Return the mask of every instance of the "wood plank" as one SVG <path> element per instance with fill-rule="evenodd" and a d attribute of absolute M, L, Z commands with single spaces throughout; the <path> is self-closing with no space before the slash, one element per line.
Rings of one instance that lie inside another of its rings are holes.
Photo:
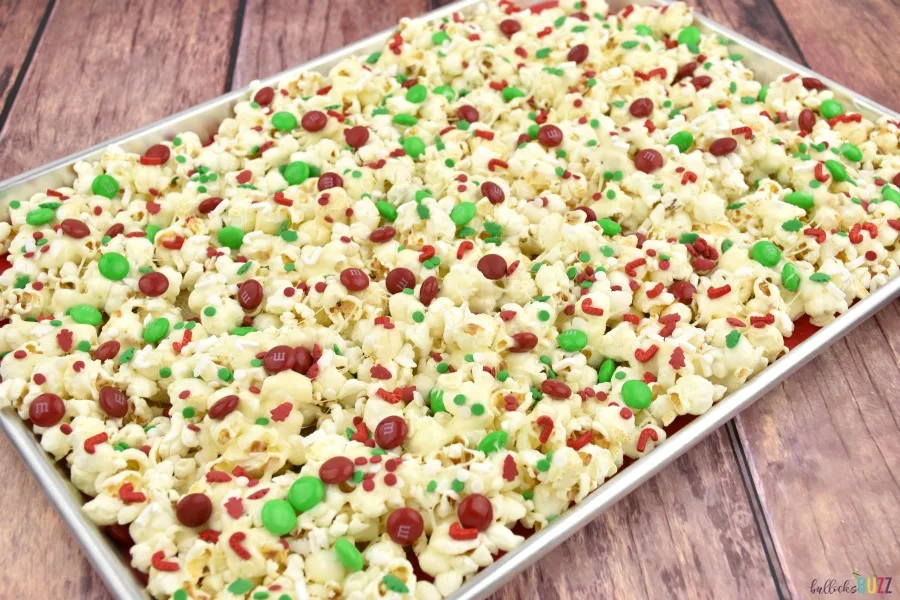
<path fill-rule="evenodd" d="M 900 332 L 900 313 L 896 302 L 749 409 L 739 420 L 738 428 L 750 455 L 751 466 L 786 574 L 789 589 L 794 596 L 810 596 L 809 585 L 816 578 L 820 583 L 831 577 L 842 583 L 856 568 L 865 575 L 893 575 L 900 567 L 900 484 L 900 437 L 898 433 L 900 410 L 889 401 L 900 387 L 900 355 L 897 351 L 897 336 Z"/>
<path fill-rule="evenodd" d="M 799 597 L 809 596 L 812 581 L 853 579 L 853 568 L 865 575 L 892 575 L 900 566 L 896 521 L 900 511 L 900 492 L 897 481 L 900 419 L 888 400 L 900 386 L 900 303 L 894 303 L 736 419 L 738 438 L 746 453 L 752 484 L 759 493 L 765 524 L 769 527 L 776 558 L 783 568 L 789 594 Z M 871 0 L 856 3 L 804 0 L 774 0 L 774 4 L 744 0 L 697 0 L 701 11 L 758 41 L 874 99 L 896 108 L 900 103 L 897 66 L 889 59 L 898 55 L 900 43 L 892 33 L 897 21 L 897 3 Z"/>
<path fill-rule="evenodd" d="M 0 104 L 3 108 L 0 117 L 0 127 L 5 120 L 4 116 L 8 112 L 6 106 L 10 94 L 20 77 L 23 65 L 33 47 L 37 44 L 39 29 L 50 7 L 50 0 L 10 0 L 0 4 L 0 46 L 3 50 L 0 60 Z"/>
<path fill-rule="evenodd" d="M 4 509 L 5 517 L 0 522 L 0 542 L 7 550 L 4 554 L 4 590 L 1 596 L 9 598 L 81 598 L 87 600 L 106 600 L 112 597 L 67 527 L 49 501 L 35 478 L 31 475 L 5 435 L 0 435 L 0 480 L 4 481 L 0 489 L 0 502 Z"/>
<path fill-rule="evenodd" d="M 895 0 L 856 0 L 849 2 L 838 0 L 773 0 L 786 22 L 811 68 L 895 110 L 900 109 L 900 65 L 897 60 L 900 55 L 900 39 L 896 34 L 900 12 L 900 4 Z"/>
<path fill-rule="evenodd" d="M 12 109 L 0 139 L 0 178 L 5 178 L 161 118 L 224 92 L 237 0 L 204 3 L 173 0 L 134 3 L 123 0 L 71 0 L 57 4 Z"/>
<path fill-rule="evenodd" d="M 308 0 L 301 10 L 293 0 L 248 0 L 235 71 L 234 87 L 245 86 L 251 81 L 289 68 L 395 25 L 403 17 L 417 16 L 427 11 L 427 0 L 394 0 L 384 2 L 349 0 Z"/>
<path fill-rule="evenodd" d="M 722 428 L 645 484 L 496 594 L 496 600 L 514 600 L 519 598 L 568 599 L 625 598 L 772 598 L 778 595 L 726 431 Z"/>
<path fill-rule="evenodd" d="M 205 3 L 174 0 L 140 3 L 117 0 L 70 0 L 56 5 L 0 135 L 0 178 L 9 176 L 122 133 L 222 93 L 227 80 L 230 48 L 238 0 Z M 3 596 L 13 598 L 51 598 L 74 597 L 98 600 L 112 598 L 93 568 L 5 436 L 0 436 L 0 502 L 7 514 L 0 524 L 0 543 L 16 551 L 7 553 Z M 5 21 L 0 29 L 0 40 L 6 42 L 5 30 L 28 30 L 20 7 L 28 2 L 0 7 L 0 20 L 16 9 L 15 21 Z"/>

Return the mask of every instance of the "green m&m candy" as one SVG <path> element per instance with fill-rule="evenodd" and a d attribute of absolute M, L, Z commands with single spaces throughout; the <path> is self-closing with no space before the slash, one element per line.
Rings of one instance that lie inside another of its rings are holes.
<path fill-rule="evenodd" d="M 424 85 L 416 84 L 409 88 L 406 94 L 406 100 L 412 103 L 420 103 L 424 101 L 427 96 L 427 89 Z"/>
<path fill-rule="evenodd" d="M 102 322 L 102 313 L 96 308 L 86 304 L 79 304 L 70 308 L 68 312 L 73 321 L 79 324 L 86 324 L 94 326 L 99 326 Z"/>
<path fill-rule="evenodd" d="M 893 187 L 888 185 L 884 185 L 882 189 L 882 196 L 884 201 L 892 202 L 900 206 L 900 191 Z"/>
<path fill-rule="evenodd" d="M 274 114 L 271 120 L 273 127 L 278 130 L 286 132 L 291 131 L 298 126 L 297 118 L 291 113 L 282 111 Z"/>
<path fill-rule="evenodd" d="M 114 198 L 119 191 L 120 187 L 116 179 L 107 174 L 103 174 L 94 178 L 91 188 L 93 194 L 105 197 L 110 199 Z"/>
<path fill-rule="evenodd" d="M 506 431 L 498 430 L 490 433 L 483 438 L 479 444 L 477 449 L 485 454 L 489 454 L 504 449 L 508 440 L 508 434 Z"/>
<path fill-rule="evenodd" d="M 604 217 L 605 218 L 598 219 L 597 222 L 600 226 L 604 234 L 608 236 L 612 236 L 620 234 L 622 231 L 622 227 L 616 222 L 611 219 Z"/>
<path fill-rule="evenodd" d="M 297 512 L 305 512 L 311 510 L 323 500 L 325 493 L 324 483 L 318 477 L 310 476 L 303 476 L 294 482 L 288 492 L 288 501 Z"/>
<path fill-rule="evenodd" d="M 451 39 L 449 35 L 444 31 L 437 31 L 432 34 L 432 43 L 436 46 L 442 45 L 445 42 Z"/>
<path fill-rule="evenodd" d="M 351 541 L 345 538 L 339 538 L 335 543 L 335 551 L 341 564 L 349 571 L 354 572 L 362 570 L 364 563 L 364 559 L 361 553 Z"/>
<path fill-rule="evenodd" d="M 810 209 L 814 206 L 814 200 L 811 193 L 794 191 L 786 195 L 783 201 L 808 211 Z"/>
<path fill-rule="evenodd" d="M 678 33 L 677 40 L 679 44 L 690 45 L 697 45 L 701 40 L 701 34 L 698 28 L 694 26 L 689 26 Z"/>
<path fill-rule="evenodd" d="M 858 162 L 862 160 L 863 156 L 862 152 L 856 145 L 846 142 L 839 147 L 839 152 L 844 158 L 853 162 Z"/>
<path fill-rule="evenodd" d="M 615 362 L 612 358 L 607 358 L 602 363 L 598 371 L 598 383 L 603 383 L 610 382 L 617 367 Z"/>
<path fill-rule="evenodd" d="M 652 392 L 648 385 L 640 380 L 629 380 L 624 383 L 622 387 L 622 392 L 623 400 L 627 406 L 633 409 L 644 409 L 650 406 L 652 399 Z"/>
<path fill-rule="evenodd" d="M 777 246 L 767 240 L 762 240 L 755 243 L 751 249 L 751 257 L 762 265 L 771 267 L 777 265 L 781 259 L 781 252 Z"/>
<path fill-rule="evenodd" d="M 825 161 L 825 166 L 834 179 L 835 181 L 842 182 L 850 180 L 850 178 L 846 170 L 842 164 L 836 160 L 830 159 Z"/>
<path fill-rule="evenodd" d="M 310 175 L 310 169 L 308 163 L 301 161 L 295 161 L 288 164 L 284 169 L 283 176 L 289 185 L 298 185 L 304 182 Z"/>
<path fill-rule="evenodd" d="M 476 205 L 471 202 L 463 202 L 451 209 L 450 216 L 451 220 L 458 226 L 463 226 L 473 219 L 476 213 Z"/>
<path fill-rule="evenodd" d="M 840 102 L 832 99 L 829 99 L 822 102 L 820 106 L 820 112 L 827 120 L 843 114 L 844 109 Z"/>
<path fill-rule="evenodd" d="M 787 290 L 794 292 L 799 288 L 800 282 L 800 277 L 795 267 L 791 263 L 787 263 L 782 267 L 781 279 L 782 283 Z"/>
<path fill-rule="evenodd" d="M 110 280 L 119 281 L 125 278 L 128 274 L 130 270 L 130 266 L 125 256 L 117 252 L 108 252 L 102 256 L 98 262 L 98 268 L 101 275 Z"/>
<path fill-rule="evenodd" d="M 245 234 L 243 230 L 238 227 L 232 226 L 227 226 L 218 231 L 218 239 L 221 245 L 225 246 L 232 249 L 237 249 L 241 247 L 243 240 Z"/>
<path fill-rule="evenodd" d="M 278 499 L 274 499 L 266 502 L 262 510 L 261 516 L 264 527 L 274 535 L 279 536 L 287 535 L 295 528 L 297 520 L 296 512 L 289 502 Z"/>
<path fill-rule="evenodd" d="M 143 334 L 143 339 L 149 344 L 156 344 L 166 337 L 170 329 L 170 323 L 165 317 L 161 317 L 152 320 L 145 328 Z"/>
<path fill-rule="evenodd" d="M 586 333 L 579 329 L 570 329 L 561 333 L 558 337 L 558 344 L 564 351 L 576 352 L 581 350 L 588 344 L 588 337 Z"/>
<path fill-rule="evenodd" d="M 50 208 L 38 208 L 27 213 L 26 218 L 26 224 L 33 226 L 39 226 L 47 224 L 55 218 L 55 211 Z"/>
<path fill-rule="evenodd" d="M 433 92 L 446 98 L 448 102 L 452 102 L 456 99 L 456 94 L 454 90 L 451 86 L 447 85 L 442 85 L 434 88 Z"/>
<path fill-rule="evenodd" d="M 407 155 L 414 159 L 416 159 L 424 153 L 426 147 L 424 142 L 420 137 L 412 136 L 403 140 L 403 148 Z"/>
<path fill-rule="evenodd" d="M 398 215 L 397 210 L 392 204 L 386 201 L 377 201 L 375 204 L 378 211 L 381 216 L 391 222 L 395 221 Z"/>
<path fill-rule="evenodd" d="M 679 148 L 680 152 L 684 153 L 693 145 L 694 141 L 693 135 L 689 132 L 685 131 L 676 132 L 669 140 L 667 144 L 674 145 Z"/>

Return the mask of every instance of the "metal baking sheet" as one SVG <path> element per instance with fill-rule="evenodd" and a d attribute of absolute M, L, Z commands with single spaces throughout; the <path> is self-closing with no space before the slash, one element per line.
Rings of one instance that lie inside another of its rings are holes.
<path fill-rule="evenodd" d="M 469 581 L 452 596 L 453 600 L 473 600 L 490 594 L 614 504 L 865 320 L 900 295 L 900 277 L 895 277 L 832 323 L 818 332 L 670 437 L 652 452 L 620 472 L 559 518 Z M 122 600 L 135 600 L 149 597 L 114 545 L 82 512 L 83 496 L 70 482 L 64 471 L 43 451 L 28 425 L 11 409 L 0 410 L 0 425 L 74 534 L 113 595 Z M 231 115 L 234 104 L 248 93 L 248 87 L 219 97 L 166 119 L 19 175 L 0 183 L 0 218 L 7 219 L 9 200 L 68 184 L 74 179 L 73 165 L 78 161 L 95 159 L 107 146 L 115 144 L 131 151 L 140 152 L 151 145 L 185 131 L 215 133 L 220 122 Z M 847 107 L 873 120 L 883 115 L 900 121 L 900 114 L 860 95 L 698 14 L 694 19 L 701 30 L 728 38 L 744 56 L 743 61 L 764 83 L 782 74 L 793 73 L 816 77 L 823 81 Z M 303 71 L 314 70 L 324 72 L 349 55 L 366 55 L 381 46 L 393 30 L 387 30 L 295 68 L 264 79 L 263 83 L 270 84 Z M 485 0 L 463 0 L 418 17 L 429 20 L 439 19 L 457 11 L 466 12 Z M 618 11 L 627 4 L 664 5 L 668 0 L 610 0 L 610 11 Z"/>

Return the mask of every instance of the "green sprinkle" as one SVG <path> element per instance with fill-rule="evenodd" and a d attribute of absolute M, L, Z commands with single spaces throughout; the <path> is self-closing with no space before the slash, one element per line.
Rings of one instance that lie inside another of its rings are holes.
<path fill-rule="evenodd" d="M 178 589 L 172 596 L 172 600 L 188 600 L 188 596 L 186 590 L 182 589 Z"/>
<path fill-rule="evenodd" d="M 214 308 L 216 307 L 209 306 L 204 309 L 204 315 L 210 317 L 214 317 L 217 312 L 218 311 Z"/>
<path fill-rule="evenodd" d="M 225 367 L 221 367 L 217 372 L 217 375 L 220 380 L 224 382 L 229 382 L 233 379 L 233 375 L 232 371 Z"/>
<path fill-rule="evenodd" d="M 473 415 L 480 416 L 484 414 L 485 408 L 483 404 L 477 403 L 472 405 L 470 409 Z"/>
<path fill-rule="evenodd" d="M 629 50 L 634 48 L 638 46 L 640 42 L 636 40 L 629 40 L 621 43 L 621 47 L 624 49 Z"/>
<path fill-rule="evenodd" d="M 734 330 L 726 335 L 726 344 L 727 348 L 731 349 L 735 347 L 739 343 L 741 336 L 741 332 Z"/>
<path fill-rule="evenodd" d="M 549 320 L 550 320 L 551 316 L 549 312 L 545 310 L 542 310 L 538 312 L 538 317 L 540 321 L 545 322 Z"/>
<path fill-rule="evenodd" d="M 119 360 L 120 364 L 124 364 L 130 361 L 133 357 L 135 353 L 135 348 L 129 348 L 119 356 Z"/>
<path fill-rule="evenodd" d="M 192 407 L 185 407 L 182 411 L 182 416 L 189 419 L 194 417 L 195 415 L 195 409 Z"/>
<path fill-rule="evenodd" d="M 437 31 L 431 35 L 432 45 L 439 46 L 451 39 L 449 35 L 444 31 Z"/>
<path fill-rule="evenodd" d="M 422 323 L 425 319 L 425 315 L 420 311 L 416 311 L 412 314 L 412 318 L 414 322 L 418 323 Z"/>
<path fill-rule="evenodd" d="M 91 346 L 90 342 L 86 341 L 80 341 L 77 346 L 77 350 L 78 350 L 82 352 L 89 352 L 91 348 Z"/>
<path fill-rule="evenodd" d="M 167 378 L 171 376 L 172 372 L 171 368 L 167 367 L 163 367 L 159 369 L 159 374 L 160 378 Z"/>
<path fill-rule="evenodd" d="M 451 484 L 451 489 L 457 493 L 461 493 L 465 488 L 464 482 L 454 479 Z"/>
<path fill-rule="evenodd" d="M 433 493 L 437 488 L 437 482 L 434 480 L 430 480 L 426 487 L 426 491 L 430 493 Z"/>
<path fill-rule="evenodd" d="M 389 591 L 401 594 L 408 594 L 410 590 L 399 578 L 392 574 L 388 574 L 383 577 L 381 581 Z"/>
<path fill-rule="evenodd" d="M 790 232 L 795 232 L 799 231 L 802 227 L 802 222 L 798 219 L 792 219 L 787 221 L 782 224 L 782 230 Z"/>
<path fill-rule="evenodd" d="M 679 243 L 684 244 L 691 244 L 695 242 L 699 238 L 699 234 L 690 232 L 682 234 L 679 239 Z"/>
<path fill-rule="evenodd" d="M 761 102 L 765 102 L 769 90 L 769 86 L 767 85 L 763 85 L 760 90 L 757 97 L 757 100 Z"/>
<path fill-rule="evenodd" d="M 814 273 L 808 278 L 812 281 L 822 283 L 826 283 L 830 282 L 830 276 L 824 273 Z"/>

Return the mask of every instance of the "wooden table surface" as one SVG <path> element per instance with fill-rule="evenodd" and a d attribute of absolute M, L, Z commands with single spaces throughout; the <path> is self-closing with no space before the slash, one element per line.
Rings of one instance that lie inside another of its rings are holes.
<path fill-rule="evenodd" d="M 891 402 L 900 387 L 900 303 L 894 303 L 705 441 L 502 590 L 496 598 L 764 598 L 811 597 L 810 582 L 851 579 L 854 568 L 864 575 L 900 576 L 900 406 Z M 0 0 L 0 180 L 125 132 L 351 42 L 441 4 L 434 0 Z M 700 11 L 750 37 L 886 105 L 900 109 L 900 35 L 900 2 L 891 0 L 691 0 Z M 4 580 L 2 598 L 110 598 L 104 585 L 5 437 L 0 435 L 0 540 Z"/>

